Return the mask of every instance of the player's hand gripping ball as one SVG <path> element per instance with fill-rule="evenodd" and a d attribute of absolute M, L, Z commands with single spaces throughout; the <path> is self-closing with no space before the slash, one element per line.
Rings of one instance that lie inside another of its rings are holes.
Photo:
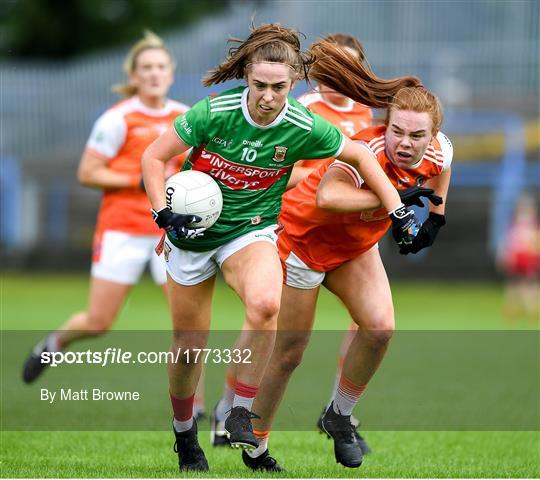
<path fill-rule="evenodd" d="M 212 226 L 218 219 L 221 213 L 223 202 L 221 190 L 215 180 L 210 176 L 203 172 L 191 170 L 187 170 L 174 174 L 166 181 L 165 186 L 166 203 L 168 208 L 174 213 L 178 214 L 199 216 L 201 220 L 188 225 L 189 228 L 202 228 L 206 229 Z"/>

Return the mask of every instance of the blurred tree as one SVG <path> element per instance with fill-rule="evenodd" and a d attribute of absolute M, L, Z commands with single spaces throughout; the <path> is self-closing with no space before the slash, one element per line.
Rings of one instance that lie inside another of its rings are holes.
<path fill-rule="evenodd" d="M 0 1 L 0 54 L 4 57 L 34 57 L 63 58 L 133 40 L 139 37 L 146 27 L 161 34 L 167 30 L 184 28 L 197 19 L 206 15 L 212 14 L 227 7 L 231 0 L 29 0 Z"/>

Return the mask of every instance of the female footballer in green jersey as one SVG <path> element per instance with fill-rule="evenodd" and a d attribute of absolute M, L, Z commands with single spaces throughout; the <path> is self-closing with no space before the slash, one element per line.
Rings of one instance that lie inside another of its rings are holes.
<path fill-rule="evenodd" d="M 224 424 L 232 446 L 252 449 L 258 445 L 252 430 L 251 419 L 256 417 L 251 408 L 273 347 L 282 287 L 282 272 L 275 244 L 275 226 L 281 203 L 281 198 L 294 163 L 302 159 L 334 157 L 352 165 L 381 200 L 393 222 L 393 234 L 398 244 L 410 243 L 417 220 L 402 203 L 398 194 L 375 159 L 367 150 L 345 138 L 337 128 L 309 111 L 288 95 L 296 81 L 305 77 L 308 68 L 315 59 L 301 51 L 298 32 L 275 24 L 267 24 L 253 29 L 249 37 L 231 50 L 228 58 L 205 77 L 204 84 L 208 86 L 232 79 L 246 79 L 247 86 L 230 90 L 212 98 L 206 97 L 184 114 L 145 151 L 142 158 L 143 178 L 157 224 L 167 232 L 165 248 L 173 327 L 173 350 L 184 352 L 206 346 L 210 324 L 211 302 L 217 270 L 221 270 L 228 285 L 239 295 L 247 310 L 244 327 L 235 347 L 241 352 L 250 352 L 250 363 L 237 363 L 234 406 Z M 164 187 L 164 164 L 168 159 L 185 151 L 194 148 L 183 168 L 200 170 L 213 176 L 222 190 L 224 202 L 222 213 L 216 224 L 199 236 L 201 232 L 189 226 L 195 216 L 176 214 L 166 207 Z M 170 395 L 174 413 L 173 427 L 181 470 L 207 471 L 208 464 L 197 439 L 197 426 L 192 414 L 193 398 L 202 366 L 182 354 L 177 362 L 169 365 Z M 413 86 L 419 83 L 416 78 L 408 77 L 386 81 L 378 78 L 366 69 L 366 96 L 364 104 L 377 107 L 384 106 L 396 91 L 405 86 Z"/>

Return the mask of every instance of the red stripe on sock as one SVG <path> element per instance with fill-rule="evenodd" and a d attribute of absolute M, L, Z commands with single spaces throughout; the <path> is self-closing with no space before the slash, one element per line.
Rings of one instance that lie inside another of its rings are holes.
<path fill-rule="evenodd" d="M 342 373 L 339 384 L 339 389 L 349 395 L 354 397 L 358 397 L 364 392 L 367 387 L 367 384 L 363 385 L 359 385 L 355 384 Z"/>
<path fill-rule="evenodd" d="M 263 431 L 253 430 L 254 435 L 259 439 L 264 439 L 269 437 L 270 433 L 270 431 Z"/>
<path fill-rule="evenodd" d="M 175 419 L 179 421 L 186 421 L 192 418 L 193 414 L 194 394 L 187 398 L 181 399 L 174 396 L 170 392 L 170 397 Z"/>
<path fill-rule="evenodd" d="M 254 398 L 256 395 L 258 390 L 258 386 L 253 386 L 245 384 L 241 382 L 237 381 L 236 383 L 235 392 L 236 395 L 247 398 Z"/>

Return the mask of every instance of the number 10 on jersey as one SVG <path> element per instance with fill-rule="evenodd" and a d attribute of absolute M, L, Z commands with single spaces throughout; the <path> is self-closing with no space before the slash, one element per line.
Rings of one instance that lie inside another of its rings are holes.
<path fill-rule="evenodd" d="M 247 162 L 254 162 L 257 156 L 257 151 L 254 149 L 248 147 L 244 147 L 242 150 L 242 155 L 241 160 Z"/>

